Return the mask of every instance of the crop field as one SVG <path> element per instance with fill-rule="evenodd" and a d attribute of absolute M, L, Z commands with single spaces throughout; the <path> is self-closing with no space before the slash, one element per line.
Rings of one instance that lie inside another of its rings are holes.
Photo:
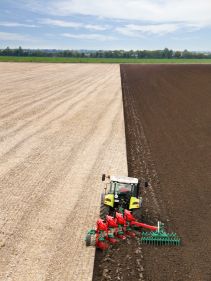
<path fill-rule="evenodd" d="M 121 88 L 119 65 L 75 65 L 29 64 L 0 63 L 1 90 L 0 95 L 0 281 L 33 281 L 50 280 L 54 281 L 79 280 L 91 280 L 95 253 L 95 248 L 86 248 L 84 240 L 87 229 L 93 227 L 99 215 L 100 195 L 102 191 L 101 174 L 109 171 L 114 174 L 127 174 L 126 150 Z"/>
<path fill-rule="evenodd" d="M 211 225 L 210 198 L 211 168 L 211 65 L 177 65 L 149 64 L 143 65 L 121 64 L 92 64 L 8 63 L 0 62 L 1 89 L 0 94 L 0 281 L 105 281 L 110 280 L 131 281 L 211 281 L 211 244 L 210 229 Z M 87 230 L 94 227 L 96 221 L 99 217 L 100 197 L 104 186 L 101 182 L 101 173 L 133 176 L 149 182 L 149 186 L 140 190 L 143 196 L 142 221 L 153 225 L 161 220 L 169 232 L 175 232 L 183 239 L 180 247 L 144 245 L 139 244 L 140 234 L 112 246 L 105 252 L 101 252 L 93 247 L 86 247 L 84 239 Z"/>
<path fill-rule="evenodd" d="M 159 64 L 157 63 L 164 64 L 197 64 L 211 64 L 211 59 L 173 59 L 175 58 L 169 59 L 164 59 L 166 58 L 160 59 L 141 59 L 133 58 L 135 59 L 127 58 L 94 58 L 76 58 L 54 57 L 28 57 L 8 56 L 0 56 L 0 62 L 26 62 L 59 63 L 110 63 L 121 64 L 125 63 L 144 64 Z"/>
<path fill-rule="evenodd" d="M 211 161 L 211 66 L 181 65 L 176 66 L 168 65 L 147 65 L 143 66 L 121 65 L 122 86 L 126 129 L 127 157 L 129 175 L 149 180 L 150 186 L 142 192 L 144 198 L 143 209 L 143 221 L 155 224 L 158 219 L 164 222 L 168 230 L 176 232 L 182 237 L 181 247 L 138 245 L 134 240 L 127 246 L 123 243 L 116 246 L 107 253 L 97 253 L 95 263 L 94 280 L 107 280 L 102 277 L 104 267 L 109 271 L 109 276 L 119 276 L 120 280 L 173 281 L 211 281 L 211 242 L 210 231 L 211 225 L 210 206 Z M 110 280 L 118 280 L 114 278 Z"/>

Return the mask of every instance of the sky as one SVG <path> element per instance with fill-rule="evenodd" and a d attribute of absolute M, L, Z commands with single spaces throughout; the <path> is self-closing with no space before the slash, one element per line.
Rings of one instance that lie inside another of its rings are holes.
<path fill-rule="evenodd" d="M 41 49 L 64 49 L 121 50 L 138 50 L 146 49 L 151 50 L 167 48 L 177 50 L 182 50 L 187 49 L 191 51 L 211 51 L 211 0 L 102 0 L 0 0 L 0 48 L 5 48 L 8 46 L 14 48 L 21 46 L 24 48 Z"/>

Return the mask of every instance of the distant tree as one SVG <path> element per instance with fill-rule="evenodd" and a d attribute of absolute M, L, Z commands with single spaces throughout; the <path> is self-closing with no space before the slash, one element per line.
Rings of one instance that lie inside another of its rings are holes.
<path fill-rule="evenodd" d="M 163 54 L 163 58 L 172 58 L 173 54 L 173 50 L 169 50 L 168 48 L 165 48 L 162 53 Z"/>
<path fill-rule="evenodd" d="M 189 51 L 185 49 L 182 53 L 182 57 L 185 58 L 192 58 L 192 55 L 190 51 L 189 53 Z"/>
<path fill-rule="evenodd" d="M 65 51 L 53 50 L 25 50 L 20 47 L 17 49 L 11 49 L 8 47 L 5 49 L 0 50 L 0 56 L 23 56 L 46 57 L 74 57 L 81 58 L 79 57 L 102 58 L 131 58 L 135 59 L 140 58 L 194 58 L 201 59 L 206 58 L 211 58 L 211 53 L 208 52 L 206 53 L 189 52 L 188 50 L 184 50 L 183 52 L 179 51 L 174 51 L 167 48 L 160 50 L 131 50 L 127 51 L 121 50 L 110 50 L 86 51 L 64 50 Z"/>
<path fill-rule="evenodd" d="M 11 51 L 9 47 L 7 47 L 3 52 L 4 55 L 9 56 L 11 53 Z"/>
<path fill-rule="evenodd" d="M 23 56 L 24 52 L 21 46 L 19 46 L 19 48 L 17 50 L 17 55 L 19 56 Z"/>
<path fill-rule="evenodd" d="M 174 53 L 174 57 L 177 58 L 181 58 L 182 54 L 180 51 L 177 51 Z"/>

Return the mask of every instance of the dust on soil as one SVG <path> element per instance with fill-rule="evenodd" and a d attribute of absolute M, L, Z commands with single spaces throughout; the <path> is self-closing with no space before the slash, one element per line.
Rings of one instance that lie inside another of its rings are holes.
<path fill-rule="evenodd" d="M 210 185 L 211 181 L 211 94 L 211 66 L 200 65 L 121 65 L 121 70 L 126 130 L 127 151 L 129 175 L 149 180 L 150 185 L 148 189 L 141 190 L 144 198 L 143 213 L 143 222 L 154 223 L 159 219 L 165 223 L 167 230 L 177 232 L 182 239 L 182 247 L 159 247 L 142 245 L 138 256 L 134 254 L 135 250 L 141 246 L 134 240 L 130 246 L 122 243 L 112 250 L 112 253 L 97 255 L 95 260 L 94 281 L 101 280 L 142 280 L 136 258 L 141 259 L 141 267 L 144 280 L 149 281 L 184 281 L 188 280 L 201 281 L 207 281 L 211 279 L 211 239 L 210 235 L 211 219 Z M 122 269 L 128 266 L 126 255 L 130 256 L 130 263 L 127 275 L 116 273 L 118 263 Z M 113 257 L 114 262 L 106 263 L 107 255 Z M 106 267 L 107 276 L 103 276 L 103 271 Z"/>

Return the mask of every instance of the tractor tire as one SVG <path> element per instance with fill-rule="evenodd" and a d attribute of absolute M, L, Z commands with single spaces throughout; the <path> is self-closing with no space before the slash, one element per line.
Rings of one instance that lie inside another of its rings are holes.
<path fill-rule="evenodd" d="M 134 216 L 136 220 L 140 221 L 142 217 L 141 210 L 140 208 L 136 208 L 138 209 L 133 209 L 132 212 L 133 217 Z"/>
<path fill-rule="evenodd" d="M 96 240 L 94 235 L 88 234 L 87 233 L 86 240 L 86 246 L 95 246 L 96 244 Z"/>
<path fill-rule="evenodd" d="M 109 215 L 110 207 L 103 204 L 105 203 L 101 202 L 100 213 L 100 218 L 104 220 L 105 220 L 107 215 Z"/>

